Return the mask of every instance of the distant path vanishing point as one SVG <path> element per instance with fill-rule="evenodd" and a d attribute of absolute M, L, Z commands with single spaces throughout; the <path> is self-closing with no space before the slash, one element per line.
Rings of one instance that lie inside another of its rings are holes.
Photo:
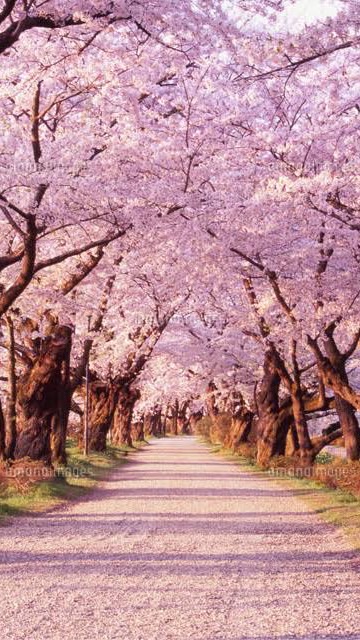
<path fill-rule="evenodd" d="M 8 526 L 0 527 L 0 640 L 248 640 L 341 638 L 360 639 L 360 578 L 358 557 L 340 531 L 320 521 L 297 496 L 305 490 L 300 487 L 293 492 L 261 474 L 240 471 L 231 463 L 212 454 L 192 437 L 155 440 L 127 466 L 102 483 L 86 500 L 44 515 L 16 519 Z"/>

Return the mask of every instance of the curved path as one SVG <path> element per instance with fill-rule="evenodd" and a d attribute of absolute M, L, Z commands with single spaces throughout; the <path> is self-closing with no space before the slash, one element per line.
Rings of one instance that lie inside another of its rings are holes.
<path fill-rule="evenodd" d="M 241 472 L 231 463 L 214 456 L 192 438 L 170 438 L 152 443 L 125 468 L 120 469 L 85 500 L 69 507 L 33 518 L 18 519 L 8 526 L 0 528 L 0 640 L 222 640 L 321 639 L 360 639 L 360 576 L 357 555 L 350 549 L 341 532 L 319 521 L 297 497 L 303 490 L 288 491 L 278 483 L 260 474 Z"/>

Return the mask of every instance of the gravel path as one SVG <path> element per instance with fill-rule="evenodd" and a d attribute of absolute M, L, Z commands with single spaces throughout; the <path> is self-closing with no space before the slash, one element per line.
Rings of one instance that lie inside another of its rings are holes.
<path fill-rule="evenodd" d="M 339 531 L 321 522 L 297 496 L 305 489 L 290 492 L 275 481 L 260 474 L 241 472 L 231 463 L 214 456 L 192 438 L 169 438 L 152 443 L 125 468 L 120 469 L 86 500 L 35 518 L 18 519 L 8 526 L 0 528 L 0 640 L 246 640 L 342 638 L 360 639 L 360 583 L 359 560 Z"/>

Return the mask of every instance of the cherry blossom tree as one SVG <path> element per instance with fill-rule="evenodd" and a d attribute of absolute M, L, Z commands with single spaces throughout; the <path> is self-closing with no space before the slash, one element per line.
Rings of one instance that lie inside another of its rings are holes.
<path fill-rule="evenodd" d="M 40 457 L 49 462 L 64 462 L 69 412 L 82 413 L 85 369 L 90 366 L 90 447 L 102 450 L 110 434 L 115 444 L 132 443 L 131 422 L 137 423 L 134 433 L 188 430 L 190 417 L 206 410 L 216 422 L 226 414 L 231 417 L 232 442 L 256 441 L 258 461 L 266 465 L 273 456 L 289 453 L 310 464 L 324 445 L 343 434 L 349 460 L 360 459 L 360 433 L 356 413 L 360 405 L 357 383 L 359 237 L 356 74 L 359 37 L 355 3 L 341 1 L 329 17 L 286 33 L 282 19 L 292 2 L 182 2 L 106 2 L 22 2 L 3 0 L 0 7 L 0 50 L 4 64 L 0 110 L 4 138 L 0 156 L 1 191 L 0 196 L 0 289 L 2 393 L 7 392 L 7 411 L 0 411 L 0 455 Z M 334 429 L 322 435 L 310 433 L 313 416 L 338 413 Z"/>

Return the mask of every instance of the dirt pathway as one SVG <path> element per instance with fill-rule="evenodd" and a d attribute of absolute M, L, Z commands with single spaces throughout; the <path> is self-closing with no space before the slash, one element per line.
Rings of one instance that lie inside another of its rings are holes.
<path fill-rule="evenodd" d="M 296 496 L 302 489 L 291 493 L 272 480 L 260 475 L 241 472 L 230 463 L 212 455 L 192 438 L 168 439 L 154 442 L 131 463 L 101 485 L 87 500 L 60 511 L 34 518 L 18 519 L 9 526 L 0 528 L 0 640 L 261 640 L 300 638 L 360 639 L 360 584 L 359 561 L 339 531 L 319 521 Z"/>

